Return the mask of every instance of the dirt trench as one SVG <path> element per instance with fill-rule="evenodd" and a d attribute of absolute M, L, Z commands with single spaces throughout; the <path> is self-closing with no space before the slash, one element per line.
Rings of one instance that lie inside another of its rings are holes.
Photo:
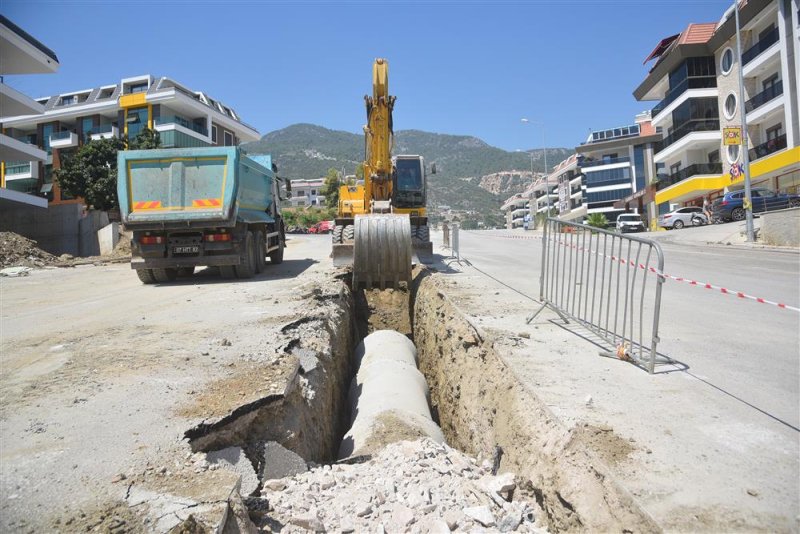
<path fill-rule="evenodd" d="M 311 464 L 333 463 L 348 420 L 346 394 L 354 373 L 352 362 L 354 348 L 362 338 L 377 329 L 394 329 L 410 337 L 418 347 L 420 367 L 431 390 L 432 413 L 442 429 L 450 446 L 482 459 L 496 457 L 501 450 L 500 471 L 515 472 L 520 489 L 535 497 L 546 516 L 547 528 L 553 532 L 599 531 L 655 532 L 661 529 L 609 475 L 603 463 L 587 451 L 585 437 L 564 427 L 535 395 L 518 382 L 494 347 L 493 341 L 467 319 L 442 290 L 437 273 L 417 268 L 410 290 L 351 292 L 345 276 L 331 277 L 311 290 L 307 314 L 280 329 L 287 339 L 272 371 L 277 387 L 215 418 L 210 418 L 186 432 L 193 450 L 207 452 L 234 446 L 243 448 L 257 473 L 262 467 L 259 452 L 266 442 L 277 442 Z M 264 503 L 249 501 L 251 517 L 258 524 Z M 402 437 L 387 431 L 385 445 Z"/>
<path fill-rule="evenodd" d="M 514 471 L 522 488 L 532 492 L 547 516 L 548 529 L 552 532 L 600 531 L 643 532 L 659 532 L 660 528 L 623 488 L 611 479 L 605 466 L 589 452 L 581 433 L 568 431 L 537 396 L 520 384 L 494 347 L 493 341 L 467 318 L 447 296 L 439 282 L 439 276 L 423 270 L 416 275 L 411 290 L 413 337 L 419 353 L 420 367 L 430 386 L 432 406 L 449 445 L 471 455 L 486 458 L 492 456 L 499 446 L 502 451 L 500 471 Z"/>

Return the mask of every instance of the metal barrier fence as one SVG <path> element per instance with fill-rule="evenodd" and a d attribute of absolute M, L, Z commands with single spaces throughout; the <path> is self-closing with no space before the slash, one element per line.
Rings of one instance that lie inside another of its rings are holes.
<path fill-rule="evenodd" d="M 451 257 L 456 258 L 458 262 L 460 262 L 459 239 L 459 228 L 458 224 L 454 223 L 451 228 L 447 223 L 443 223 L 443 242 L 442 247 L 451 249 Z"/>
<path fill-rule="evenodd" d="M 659 245 L 651 240 L 624 235 L 579 224 L 548 218 L 544 226 L 540 291 L 541 308 L 528 318 L 528 323 L 546 307 L 550 307 L 566 322 L 573 320 L 615 347 L 616 351 L 601 354 L 632 361 L 653 373 L 656 359 L 663 273 L 663 253 Z"/>

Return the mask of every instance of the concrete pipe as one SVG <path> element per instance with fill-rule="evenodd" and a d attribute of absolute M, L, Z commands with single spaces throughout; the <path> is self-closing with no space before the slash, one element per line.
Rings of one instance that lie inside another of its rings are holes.
<path fill-rule="evenodd" d="M 339 458 L 343 458 L 376 452 L 389 443 L 428 437 L 439 443 L 444 443 L 444 438 L 440 429 L 432 420 L 428 403 L 428 388 L 424 377 L 417 368 L 416 348 L 407 337 L 395 331 L 384 330 L 371 333 L 357 347 L 355 356 L 358 372 L 351 384 L 349 395 L 351 414 L 351 426 L 340 447 Z"/>

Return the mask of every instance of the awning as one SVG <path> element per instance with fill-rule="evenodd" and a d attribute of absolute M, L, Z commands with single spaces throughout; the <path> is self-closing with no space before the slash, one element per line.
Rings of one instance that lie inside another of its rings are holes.
<path fill-rule="evenodd" d="M 638 204 L 641 200 L 641 204 L 647 204 L 655 200 L 656 186 L 652 184 L 636 192 L 615 202 L 614 204 L 614 208 L 619 209 L 625 209 L 628 204 L 635 202 Z"/>
<path fill-rule="evenodd" d="M 681 34 L 679 33 L 661 40 L 643 62 L 645 64 L 652 59 L 660 57 L 673 41 L 675 41 Z"/>

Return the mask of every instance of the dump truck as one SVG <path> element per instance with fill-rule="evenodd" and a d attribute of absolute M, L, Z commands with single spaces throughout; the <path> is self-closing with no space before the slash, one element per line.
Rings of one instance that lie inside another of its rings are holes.
<path fill-rule="evenodd" d="M 131 249 L 132 253 L 131 266 L 144 284 L 169 282 L 180 276 L 190 276 L 198 266 L 215 266 L 223 278 L 251 278 L 266 267 L 266 257 L 273 264 L 282 263 L 285 244 L 285 230 L 280 211 L 280 180 L 270 155 L 246 155 L 239 147 L 201 147 L 193 148 L 120 151 L 118 155 L 118 192 L 122 222 L 126 230 L 132 231 Z"/>

